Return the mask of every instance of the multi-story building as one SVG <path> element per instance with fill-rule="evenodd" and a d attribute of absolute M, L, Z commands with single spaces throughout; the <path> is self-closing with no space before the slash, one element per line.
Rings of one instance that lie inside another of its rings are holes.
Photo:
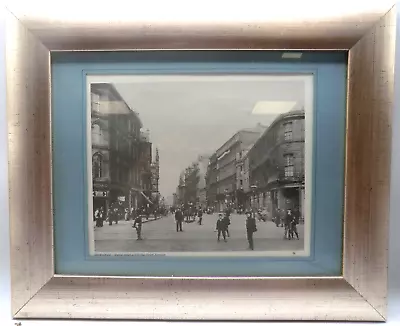
<path fill-rule="evenodd" d="M 209 156 L 205 155 L 203 155 L 198 157 L 198 173 L 197 194 L 198 203 L 197 201 L 198 206 L 202 207 L 203 209 L 207 207 L 207 198 L 206 181 L 206 177 L 209 160 Z"/>
<path fill-rule="evenodd" d="M 198 201 L 198 179 L 199 163 L 196 161 L 189 166 L 185 169 L 184 178 L 184 183 L 185 187 L 184 194 L 184 204 L 188 205 L 195 205 Z"/>
<path fill-rule="evenodd" d="M 237 187 L 236 176 L 237 178 L 236 163 L 237 155 L 247 148 L 257 140 L 265 129 L 265 127 L 260 124 L 256 128 L 246 129 L 242 129 L 236 133 L 215 152 L 215 158 L 212 164 L 209 165 L 209 170 L 213 169 L 216 176 L 216 180 L 208 179 L 210 183 L 209 188 L 215 187 L 212 182 L 216 183 L 216 209 L 222 210 L 229 205 L 237 206 Z M 213 172 L 209 171 L 211 176 Z"/>
<path fill-rule="evenodd" d="M 206 195 L 207 205 L 209 208 L 213 208 L 216 209 L 218 201 L 217 200 L 217 192 L 218 186 L 217 181 L 218 177 L 217 162 L 217 156 L 215 152 L 214 154 L 210 156 L 207 168 L 206 177 L 205 175 L 206 185 Z"/>
<path fill-rule="evenodd" d="M 305 179 L 304 170 L 305 115 L 304 110 L 296 110 L 279 116 L 274 121 L 252 147 L 248 153 L 250 168 L 250 192 L 252 196 L 252 205 L 257 208 L 265 208 L 271 218 L 275 213 L 277 209 L 285 210 L 289 208 L 295 209 L 299 209 L 303 217 L 304 201 L 304 181 Z"/>
<path fill-rule="evenodd" d="M 177 200 L 179 205 L 181 205 L 184 203 L 185 199 L 185 175 L 183 171 L 180 176 L 178 185 L 177 190 Z"/>
<path fill-rule="evenodd" d="M 177 207 L 179 205 L 179 201 L 178 194 L 176 191 L 175 193 L 173 193 L 172 205 L 173 207 Z"/>
<path fill-rule="evenodd" d="M 238 208 L 245 209 L 249 208 L 248 195 L 250 191 L 250 173 L 249 158 L 248 153 L 250 149 L 253 145 L 252 144 L 238 153 L 236 159 L 236 182 L 237 196 L 236 194 L 237 206 Z"/>
<path fill-rule="evenodd" d="M 103 207 L 106 212 L 111 204 L 117 202 L 129 208 L 137 206 L 137 200 L 144 186 L 141 177 L 141 168 L 145 163 L 143 148 L 145 142 L 142 141 L 141 134 L 142 123 L 137 113 L 129 107 L 112 84 L 102 83 L 91 84 L 91 123 L 92 157 L 93 199 L 93 209 Z"/>
<path fill-rule="evenodd" d="M 153 204 L 152 200 L 151 200 L 153 188 L 152 180 L 153 176 L 151 167 L 152 163 L 152 144 L 150 140 L 150 135 L 148 130 L 141 132 L 141 142 L 140 146 L 141 150 L 141 155 L 139 161 L 139 166 L 141 185 L 141 190 L 139 199 L 136 207 L 142 208 L 147 206 L 148 207 Z"/>
<path fill-rule="evenodd" d="M 152 193 L 152 197 L 158 204 L 159 198 L 160 200 L 159 185 L 160 165 L 160 161 L 158 148 L 157 148 L 154 162 L 152 162 L 151 167 L 151 173 Z"/>

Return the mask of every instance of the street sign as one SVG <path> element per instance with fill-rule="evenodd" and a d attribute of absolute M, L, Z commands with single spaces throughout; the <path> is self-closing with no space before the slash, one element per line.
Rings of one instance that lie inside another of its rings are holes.
<path fill-rule="evenodd" d="M 93 191 L 93 197 L 108 197 L 108 191 Z"/>

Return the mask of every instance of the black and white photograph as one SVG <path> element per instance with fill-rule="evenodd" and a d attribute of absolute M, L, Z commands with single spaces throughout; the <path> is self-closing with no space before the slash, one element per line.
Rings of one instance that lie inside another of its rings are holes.
<path fill-rule="evenodd" d="M 313 75 L 236 74 L 214 75 L 184 75 L 153 75 L 87 76 L 88 191 L 89 195 L 88 235 L 90 255 L 159 255 L 194 256 L 198 255 L 245 256 L 308 256 L 310 251 L 311 226 L 313 125 Z"/>

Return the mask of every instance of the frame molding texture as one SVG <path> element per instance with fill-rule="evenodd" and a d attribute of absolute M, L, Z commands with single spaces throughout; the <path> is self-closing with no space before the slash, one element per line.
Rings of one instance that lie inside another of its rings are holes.
<path fill-rule="evenodd" d="M 377 13 L 370 25 L 362 24 L 364 35 L 360 40 L 356 31 L 342 38 L 334 22 L 331 29 L 322 29 L 319 35 L 314 25 L 306 28 L 300 36 L 295 31 L 283 33 L 287 49 L 303 49 L 350 48 L 349 63 L 344 248 L 343 277 L 309 278 L 155 278 L 81 277 L 54 275 L 51 160 L 50 53 L 54 49 L 77 50 L 159 48 L 190 49 L 197 48 L 221 48 L 218 40 L 222 31 L 212 32 L 211 26 L 198 30 L 197 41 L 174 41 L 163 47 L 169 35 L 175 36 L 173 27 L 165 28 L 158 37 L 138 38 L 140 30 L 129 40 L 126 33 L 132 29 L 132 23 L 116 27 L 103 35 L 98 31 L 110 29 L 110 24 L 97 25 L 83 37 L 76 36 L 77 26 L 63 26 L 59 24 L 53 29 L 50 18 L 47 22 L 35 22 L 7 11 L 7 37 L 6 42 L 10 209 L 11 238 L 12 312 L 14 318 L 144 319 L 278 320 L 326 320 L 383 321 L 386 317 L 391 141 L 391 118 L 394 96 L 394 77 L 397 8 L 394 7 L 379 20 L 383 13 Z M 271 38 L 244 37 L 233 40 L 232 32 L 221 47 L 239 49 L 274 49 L 278 43 Z M 354 18 L 345 25 L 347 29 L 359 30 Z M 122 29 L 125 38 L 113 40 Z M 329 32 L 336 38 L 331 42 L 322 42 L 329 39 Z M 190 33 L 182 40 L 190 40 Z M 283 24 L 273 29 L 284 29 Z M 58 34 L 61 27 L 65 32 Z M 320 26 L 330 25 L 326 22 Z"/>

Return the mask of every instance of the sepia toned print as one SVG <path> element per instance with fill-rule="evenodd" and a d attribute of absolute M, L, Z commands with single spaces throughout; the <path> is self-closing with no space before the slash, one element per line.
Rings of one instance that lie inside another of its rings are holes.
<path fill-rule="evenodd" d="M 124 254 L 207 255 L 261 255 L 270 256 L 309 255 L 311 214 L 312 101 L 312 76 L 247 75 L 233 76 L 88 76 L 88 140 L 89 174 L 92 178 L 88 188 L 93 200 L 89 205 L 89 246 L 91 254 L 100 255 Z"/>

